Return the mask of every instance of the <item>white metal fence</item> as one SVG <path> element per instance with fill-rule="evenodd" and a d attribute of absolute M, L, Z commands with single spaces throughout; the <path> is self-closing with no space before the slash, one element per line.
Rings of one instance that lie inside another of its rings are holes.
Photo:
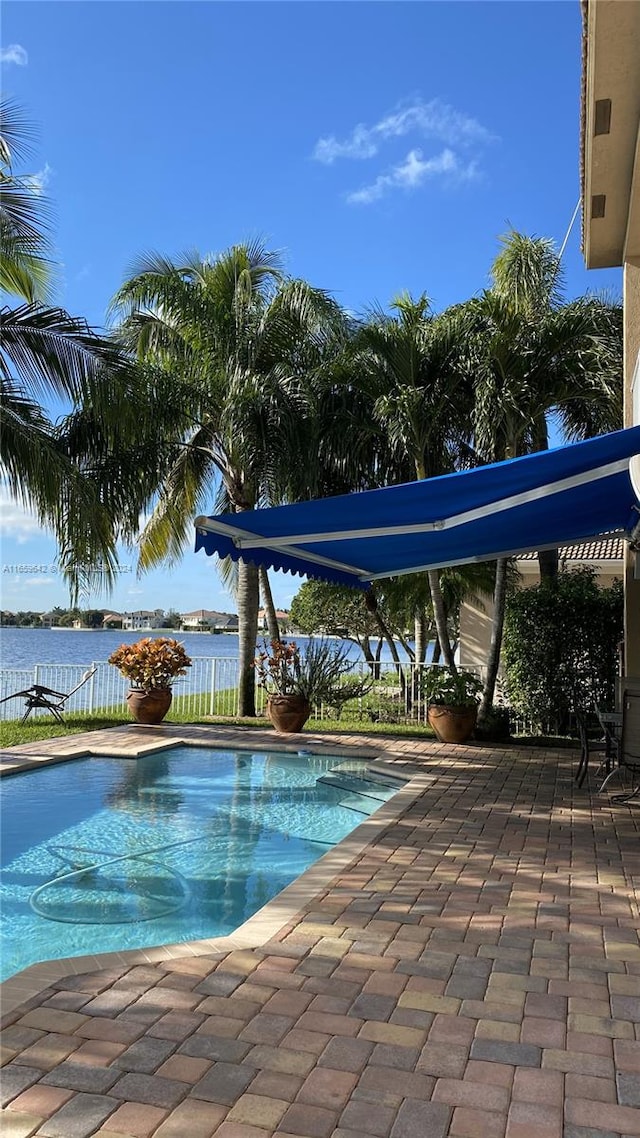
<path fill-rule="evenodd" d="M 174 702 L 181 715 L 186 714 L 196 717 L 207 715 L 235 715 L 238 677 L 238 662 L 236 658 L 197 657 L 192 659 L 192 666 L 186 676 L 175 681 L 173 686 Z M 22 717 L 25 704 L 24 697 L 14 694 L 35 684 L 43 685 L 59 693 L 69 693 L 81 680 L 88 666 L 69 664 L 39 664 L 30 669 L 3 668 L 0 674 L 0 699 L 7 699 L 0 706 L 0 718 L 4 720 Z M 96 670 L 91 677 L 65 704 L 64 710 L 69 713 L 81 713 L 89 715 L 119 715 L 126 711 L 126 696 L 131 684 L 113 666 L 104 661 L 94 661 L 88 668 Z M 48 715 L 47 710 L 35 709 L 31 715 Z"/>
<path fill-rule="evenodd" d="M 228 657 L 194 657 L 188 674 L 174 682 L 172 707 L 167 718 L 200 718 L 208 716 L 237 716 L 238 659 Z M 350 702 L 342 714 L 344 718 L 352 718 L 354 713 L 365 722 L 427 722 L 427 705 L 421 694 L 421 672 L 432 665 L 415 666 L 405 662 L 399 667 L 390 662 L 381 664 L 370 692 L 361 698 Z M 80 681 L 88 667 L 74 664 L 39 664 L 30 669 L 3 668 L 0 672 L 0 699 L 7 699 L 0 706 L 0 720 L 19 719 L 25 711 L 25 700 L 16 693 L 37 683 L 60 693 L 70 692 Z M 115 667 L 103 660 L 90 665 L 96 672 L 64 705 L 65 712 L 99 716 L 119 716 L 127 711 L 126 696 L 130 686 Z M 316 718 L 338 718 L 338 710 L 330 705 L 323 705 L 315 709 Z M 353 676 L 372 677 L 365 661 L 354 663 Z M 257 714 L 263 713 L 266 697 L 261 688 L 256 689 Z M 31 716 L 48 715 L 47 710 L 35 709 Z M 482 678 L 483 668 L 474 671 Z"/>

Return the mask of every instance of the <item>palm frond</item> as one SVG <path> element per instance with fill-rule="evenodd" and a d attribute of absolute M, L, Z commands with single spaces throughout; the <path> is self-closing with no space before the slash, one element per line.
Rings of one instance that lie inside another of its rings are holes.
<path fill-rule="evenodd" d="M 46 199 L 35 191 L 28 178 L 20 178 L 0 171 L 0 284 L 4 291 L 17 295 L 31 302 L 47 300 L 51 294 L 52 265 L 47 256 L 49 249 L 48 231 L 49 227 L 49 207 Z"/>
<path fill-rule="evenodd" d="M 162 563 L 175 564 L 182 556 L 187 544 L 193 541 L 193 516 L 209 509 L 218 466 L 211 438 L 206 430 L 200 430 L 194 435 L 190 445 L 180 449 L 162 480 L 153 511 L 142 532 L 139 543 L 139 565 L 143 571 Z"/>
<path fill-rule="evenodd" d="M 39 303 L 50 297 L 52 293 L 49 266 L 45 259 L 23 253 L 18 249 L 14 248 L 11 253 L 3 252 L 0 256 L 0 289 L 8 294 L 20 297 L 30 303 Z"/>
<path fill-rule="evenodd" d="M 35 304 L 26 304 L 15 308 L 3 307 L 0 311 L 1 355 L 4 374 L 15 373 L 26 388 L 47 399 L 53 392 L 76 400 L 106 368 L 119 368 L 123 360 L 117 345 L 96 335 L 83 319 L 71 316 L 60 308 L 48 308 Z"/>
<path fill-rule="evenodd" d="M 17 176 L 14 169 L 15 159 L 22 159 L 29 151 L 29 141 L 34 133 L 32 125 L 19 106 L 11 100 L 1 99 L 0 104 L 0 288 L 30 302 L 46 302 L 50 297 L 51 263 L 47 260 L 49 251 L 50 204 L 38 190 L 28 175 Z"/>
<path fill-rule="evenodd" d="M 35 126 L 25 113 L 21 105 L 10 98 L 2 97 L 0 101 L 0 162 L 10 168 L 16 160 L 22 161 L 32 153 L 32 141 L 36 134 Z"/>
<path fill-rule="evenodd" d="M 549 239 L 528 236 L 517 231 L 512 230 L 498 239 L 502 247 L 491 268 L 492 291 L 508 302 L 516 311 L 532 316 L 546 312 L 556 307 L 562 302 L 563 286 L 563 275 L 561 262 L 553 241 Z"/>

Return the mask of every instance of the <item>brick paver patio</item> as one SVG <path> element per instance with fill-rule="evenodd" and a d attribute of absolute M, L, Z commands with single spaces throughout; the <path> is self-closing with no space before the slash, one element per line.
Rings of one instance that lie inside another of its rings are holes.
<path fill-rule="evenodd" d="M 8 1016 L 3 1035 L 3 1130 L 7 1138 L 151 1138 L 504 1138 L 609 1138 L 640 1134 L 640 1074 L 639 811 L 574 788 L 575 754 L 474 746 L 455 748 L 404 740 L 366 742 L 435 775 L 413 802 L 283 928 L 259 948 L 128 965 L 60 980 Z"/>

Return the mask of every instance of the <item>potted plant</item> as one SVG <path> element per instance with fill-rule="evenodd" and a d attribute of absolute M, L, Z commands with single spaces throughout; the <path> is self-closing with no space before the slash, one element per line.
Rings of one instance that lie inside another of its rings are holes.
<path fill-rule="evenodd" d="M 422 694 L 428 704 L 428 721 L 440 742 L 463 743 L 469 739 L 475 728 L 482 683 L 478 676 L 469 671 L 453 671 L 448 667 L 434 666 L 425 671 L 422 680 Z"/>
<path fill-rule="evenodd" d="M 183 645 L 174 639 L 163 637 L 146 637 L 133 644 L 123 644 L 110 655 L 108 662 L 117 667 L 123 676 L 133 682 L 127 697 L 130 712 L 139 723 L 151 724 L 160 723 L 168 711 L 172 700 L 171 682 L 177 677 L 186 674 L 186 669 L 191 666 L 191 659 L 186 653 Z"/>
<path fill-rule="evenodd" d="M 295 642 L 282 640 L 263 645 L 263 649 L 254 661 L 258 682 L 267 693 L 267 713 L 276 730 L 282 734 L 300 731 L 309 717 L 313 706 L 325 702 L 340 707 L 348 700 L 360 697 L 370 690 L 371 682 L 360 678 L 345 680 L 353 665 L 346 646 L 335 647 L 324 641 L 310 641 L 303 653 Z"/>

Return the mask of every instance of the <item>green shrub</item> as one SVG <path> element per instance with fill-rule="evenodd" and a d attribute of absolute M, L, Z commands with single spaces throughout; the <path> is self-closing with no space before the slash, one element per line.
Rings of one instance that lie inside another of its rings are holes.
<path fill-rule="evenodd" d="M 522 590 L 511 596 L 507 603 L 503 649 L 508 697 L 512 708 L 540 729 L 547 722 L 556 722 L 559 734 L 567 732 L 572 714 L 583 719 L 594 703 L 613 706 L 619 642 L 623 635 L 623 595 L 621 582 L 616 582 L 608 589 L 597 587 L 594 570 L 586 568 L 560 573 L 557 580 Z"/>
<path fill-rule="evenodd" d="M 475 706 L 479 701 L 482 683 L 476 674 L 469 671 L 459 671 L 455 674 L 449 667 L 433 667 L 423 671 L 421 677 L 421 685 L 422 695 L 429 704 L 448 706 Z"/>

